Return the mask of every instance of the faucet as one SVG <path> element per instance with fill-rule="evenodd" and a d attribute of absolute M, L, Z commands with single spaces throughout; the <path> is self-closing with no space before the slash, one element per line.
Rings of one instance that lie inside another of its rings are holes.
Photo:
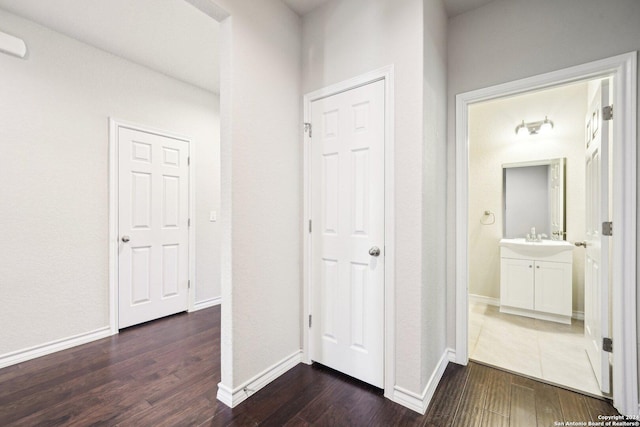
<path fill-rule="evenodd" d="M 537 234 L 536 235 L 536 231 L 535 227 L 531 227 L 530 233 L 526 235 L 526 241 L 529 242 L 541 242 L 543 238 L 547 238 L 548 237 L 545 233 Z"/>
<path fill-rule="evenodd" d="M 548 237 L 546 234 L 542 233 L 540 234 L 533 234 L 535 235 L 527 234 L 526 237 L 526 241 L 529 242 L 541 242 L 543 238 L 547 238 Z"/>

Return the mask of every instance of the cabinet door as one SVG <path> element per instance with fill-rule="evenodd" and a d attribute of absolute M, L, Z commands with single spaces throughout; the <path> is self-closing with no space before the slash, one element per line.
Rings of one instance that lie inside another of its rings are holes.
<path fill-rule="evenodd" d="M 552 262 L 535 261 L 535 309 L 539 311 L 568 316 L 572 316 L 572 264 Z"/>
<path fill-rule="evenodd" d="M 534 308 L 534 261 L 515 259 L 501 258 L 501 305 L 533 310 Z"/>

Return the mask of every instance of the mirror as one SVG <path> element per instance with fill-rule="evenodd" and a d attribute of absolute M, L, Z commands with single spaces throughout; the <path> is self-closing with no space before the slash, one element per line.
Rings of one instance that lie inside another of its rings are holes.
<path fill-rule="evenodd" d="M 549 239 L 558 240 L 565 240 L 565 158 L 554 159 L 529 162 L 503 164 L 503 238 L 524 238 L 534 226 L 537 234 L 545 234 Z"/>

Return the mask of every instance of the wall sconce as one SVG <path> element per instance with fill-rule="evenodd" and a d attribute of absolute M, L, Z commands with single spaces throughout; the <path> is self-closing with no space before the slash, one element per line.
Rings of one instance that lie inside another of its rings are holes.
<path fill-rule="evenodd" d="M 554 128 L 554 122 L 550 120 L 546 115 L 544 120 L 532 122 L 525 123 L 524 120 L 516 126 L 515 131 L 516 135 L 524 135 L 528 132 L 529 135 L 535 135 L 549 131 Z"/>

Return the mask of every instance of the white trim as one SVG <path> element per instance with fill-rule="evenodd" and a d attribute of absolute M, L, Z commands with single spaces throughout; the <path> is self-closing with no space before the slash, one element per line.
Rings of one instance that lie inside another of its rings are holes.
<path fill-rule="evenodd" d="M 381 80 L 385 80 L 385 267 L 385 273 L 384 366 L 384 396 L 391 399 L 394 394 L 395 374 L 395 216 L 394 128 L 394 66 L 390 65 L 304 95 L 303 101 L 304 113 L 304 122 L 310 122 L 311 102 Z M 310 339 L 307 319 L 311 311 L 311 270 L 310 266 L 311 258 L 311 244 L 308 231 L 308 223 L 311 211 L 311 182 L 309 174 L 311 158 L 309 146 L 311 139 L 303 133 L 304 196 L 303 221 L 303 350 L 302 361 L 310 365 Z"/>
<path fill-rule="evenodd" d="M 473 294 L 469 294 L 468 296 L 469 302 L 481 303 L 484 304 L 492 306 L 500 306 L 500 300 L 497 298 L 489 297 L 481 295 Z"/>
<path fill-rule="evenodd" d="M 234 408 L 245 400 L 292 368 L 302 362 L 302 350 L 297 351 L 278 362 L 232 390 L 220 382 L 218 385 L 217 399 L 229 407 Z"/>
<path fill-rule="evenodd" d="M 195 288 L 196 284 L 195 265 L 195 234 L 196 230 L 195 209 L 195 177 L 194 144 L 191 138 L 171 132 L 110 117 L 109 122 L 109 318 L 109 322 L 111 334 L 118 334 L 118 243 L 119 239 L 118 220 L 118 128 L 121 127 L 184 141 L 188 143 L 190 160 L 189 171 L 189 216 L 191 220 L 191 225 L 189 229 L 189 280 L 191 280 L 191 286 L 189 290 L 187 310 L 192 311 L 195 303 Z"/>
<path fill-rule="evenodd" d="M 612 283 L 622 284 L 612 288 L 613 339 L 617 348 L 613 355 L 613 394 L 614 406 L 625 415 L 638 415 L 638 399 L 636 313 L 636 267 L 638 263 L 636 248 L 636 184 L 637 164 L 636 149 L 637 91 L 637 51 L 582 65 L 456 95 L 456 121 L 455 125 L 456 155 L 456 288 L 456 363 L 468 364 L 468 300 L 468 222 L 468 109 L 471 104 L 487 100 L 599 77 L 614 76 L 615 108 L 614 133 L 616 140 L 613 159 L 613 186 L 619 190 L 613 193 L 614 219 L 616 230 L 613 241 Z"/>
<path fill-rule="evenodd" d="M 222 297 L 214 297 L 216 298 L 212 298 L 205 300 L 201 301 L 197 301 L 189 311 L 193 312 L 204 309 L 219 305 L 220 305 L 222 301 Z"/>
<path fill-rule="evenodd" d="M 486 296 L 474 294 L 468 294 L 468 301 L 478 303 L 484 304 L 492 306 L 500 307 L 500 302 L 499 298 L 488 297 Z M 584 311 L 572 311 L 572 319 L 580 320 L 584 320 Z"/>
<path fill-rule="evenodd" d="M 637 292 L 636 288 L 638 259 L 637 254 L 637 93 L 637 51 L 620 57 L 614 81 L 614 102 L 617 106 L 618 115 L 614 121 L 613 186 L 617 190 L 613 192 L 613 222 L 618 230 L 613 237 L 612 283 L 618 283 L 622 286 L 612 286 L 612 339 L 619 351 L 613 352 L 613 405 L 624 415 L 639 415 L 638 408 L 637 311 Z"/>
<path fill-rule="evenodd" d="M 539 311 L 501 305 L 499 311 L 501 313 L 509 314 L 513 315 L 527 317 L 532 319 L 536 319 L 559 323 L 567 325 L 571 325 L 571 316 L 565 315 L 561 315 Z"/>
<path fill-rule="evenodd" d="M 118 274 L 118 192 L 118 172 L 117 121 L 109 117 L 109 253 L 109 320 L 110 330 L 112 334 L 118 334 L 118 284 L 117 280 Z"/>
<path fill-rule="evenodd" d="M 424 415 L 448 364 L 452 359 L 453 350 L 447 348 L 442 355 L 424 390 L 421 394 L 414 393 L 399 386 L 394 386 L 394 393 L 391 399 L 395 402 L 419 413 Z"/>
<path fill-rule="evenodd" d="M 5 354 L 0 356 L 0 369 L 53 353 L 108 337 L 112 335 L 109 325 L 95 330 L 79 334 L 28 348 Z"/>
<path fill-rule="evenodd" d="M 196 160 L 196 145 L 191 138 L 180 137 L 176 138 L 175 135 L 173 138 L 184 140 L 188 141 L 189 149 L 189 213 L 190 225 L 188 230 L 189 234 L 189 274 L 190 286 L 188 290 L 188 311 L 194 310 L 196 302 L 196 289 L 197 285 L 196 264 L 196 229 L 197 225 L 196 192 Z"/>

